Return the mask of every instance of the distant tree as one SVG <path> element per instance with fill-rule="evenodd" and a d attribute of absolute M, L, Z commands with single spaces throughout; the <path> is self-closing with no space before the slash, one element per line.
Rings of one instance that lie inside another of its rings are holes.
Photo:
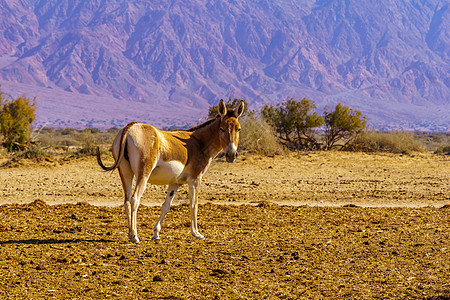
<path fill-rule="evenodd" d="M 0 133 L 2 136 L 1 143 L 8 151 L 21 150 L 25 149 L 30 145 L 31 139 L 31 125 L 35 119 L 36 101 L 35 97 L 32 101 L 25 97 L 19 97 L 15 99 L 2 93 L 0 89 Z"/>
<path fill-rule="evenodd" d="M 336 142 L 343 140 L 344 144 L 339 146 L 343 148 L 354 139 L 357 135 L 365 130 L 367 124 L 366 119 L 360 111 L 351 109 L 343 104 L 338 103 L 333 111 L 328 111 L 326 107 L 324 111 L 325 127 L 325 150 L 329 150 L 336 146 Z"/>
<path fill-rule="evenodd" d="M 226 104 L 227 109 L 235 109 L 240 102 L 243 101 L 245 105 L 244 106 L 244 112 L 242 116 L 253 114 L 253 112 L 248 110 L 248 104 L 246 100 L 245 99 L 241 99 L 235 98 L 233 99 L 229 98 L 229 99 L 225 101 L 225 106 Z M 213 105 L 209 107 L 208 113 L 208 117 L 210 118 L 214 118 L 218 113 L 218 105 Z"/>
<path fill-rule="evenodd" d="M 284 145 L 291 149 L 308 150 L 319 149 L 320 145 L 317 140 L 317 129 L 324 124 L 324 119 L 315 112 L 316 107 L 313 101 L 305 98 L 300 101 L 290 98 L 281 103 L 276 106 L 271 105 L 267 105 L 262 108 L 261 114 L 266 121 L 273 126 L 275 130 L 278 134 Z"/>

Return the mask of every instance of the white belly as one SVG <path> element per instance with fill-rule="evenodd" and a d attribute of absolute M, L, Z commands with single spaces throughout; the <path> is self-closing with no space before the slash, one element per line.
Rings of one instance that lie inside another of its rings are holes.
<path fill-rule="evenodd" d="M 149 183 L 159 185 L 165 185 L 177 183 L 184 183 L 183 174 L 185 166 L 181 162 L 177 161 L 163 161 L 161 158 L 157 163 L 154 169 L 149 178 Z"/>

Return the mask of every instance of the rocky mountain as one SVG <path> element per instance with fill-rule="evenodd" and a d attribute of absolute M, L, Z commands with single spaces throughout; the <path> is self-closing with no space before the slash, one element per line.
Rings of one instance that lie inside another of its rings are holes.
<path fill-rule="evenodd" d="M 168 126 L 196 123 L 208 106 L 221 98 L 244 98 L 256 109 L 266 103 L 275 103 L 290 97 L 314 99 L 319 108 L 341 102 L 363 111 L 374 128 L 449 131 L 450 120 L 450 3 L 441 0 L 381 1 L 357 0 L 245 0 L 238 1 L 200 0 L 185 1 L 169 0 L 141 0 L 0 0 L 0 82 L 4 92 L 38 97 L 38 121 L 42 124 L 57 126 L 120 126 L 128 120 L 138 120 Z"/>

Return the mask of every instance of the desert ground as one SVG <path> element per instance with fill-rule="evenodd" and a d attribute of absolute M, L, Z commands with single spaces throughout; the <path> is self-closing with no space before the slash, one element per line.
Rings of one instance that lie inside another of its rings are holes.
<path fill-rule="evenodd" d="M 376 299 L 450 299 L 450 157 L 429 154 L 398 155 L 337 152 L 305 153 L 269 157 L 247 154 L 241 155 L 236 163 L 229 164 L 220 159 L 215 160 L 203 180 L 199 197 L 199 230 L 207 239 L 201 242 L 190 235 L 187 188 L 180 189 L 161 230 L 161 241 L 151 241 L 152 229 L 158 217 L 166 187 L 148 186 L 141 203 L 138 216 L 138 232 L 141 244 L 128 243 L 121 184 L 117 172 L 103 173 L 93 157 L 66 161 L 22 162 L 0 169 L 0 298 L 21 299 L 90 299 L 94 298 L 155 299 Z"/>

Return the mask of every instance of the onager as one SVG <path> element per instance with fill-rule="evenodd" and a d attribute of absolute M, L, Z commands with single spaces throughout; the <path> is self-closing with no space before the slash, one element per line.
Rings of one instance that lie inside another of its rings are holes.
<path fill-rule="evenodd" d="M 216 117 L 187 130 L 171 131 L 161 131 L 150 125 L 134 122 L 128 124 L 117 135 L 112 146 L 112 151 L 115 161 L 113 165 L 109 167 L 102 164 L 99 149 L 97 149 L 97 160 L 100 166 L 106 171 L 111 171 L 118 168 L 125 196 L 124 205 L 129 230 L 128 237 L 131 242 L 139 243 L 137 232 L 137 212 L 141 197 L 148 183 L 159 185 L 168 185 L 167 195 L 161 209 L 161 214 L 154 227 L 152 240 L 160 239 L 161 225 L 179 187 L 183 184 L 189 184 L 189 191 L 191 222 L 191 233 L 195 238 L 203 240 L 204 236 L 199 233 L 197 222 L 198 200 L 198 190 L 202 177 L 207 170 L 213 158 L 223 149 L 227 162 L 234 162 L 237 156 L 240 126 L 238 119 L 244 111 L 244 103 L 240 102 L 235 110 L 227 110 L 223 100 L 220 100 Z M 134 191 L 132 191 L 132 181 L 135 176 L 136 180 Z"/>

